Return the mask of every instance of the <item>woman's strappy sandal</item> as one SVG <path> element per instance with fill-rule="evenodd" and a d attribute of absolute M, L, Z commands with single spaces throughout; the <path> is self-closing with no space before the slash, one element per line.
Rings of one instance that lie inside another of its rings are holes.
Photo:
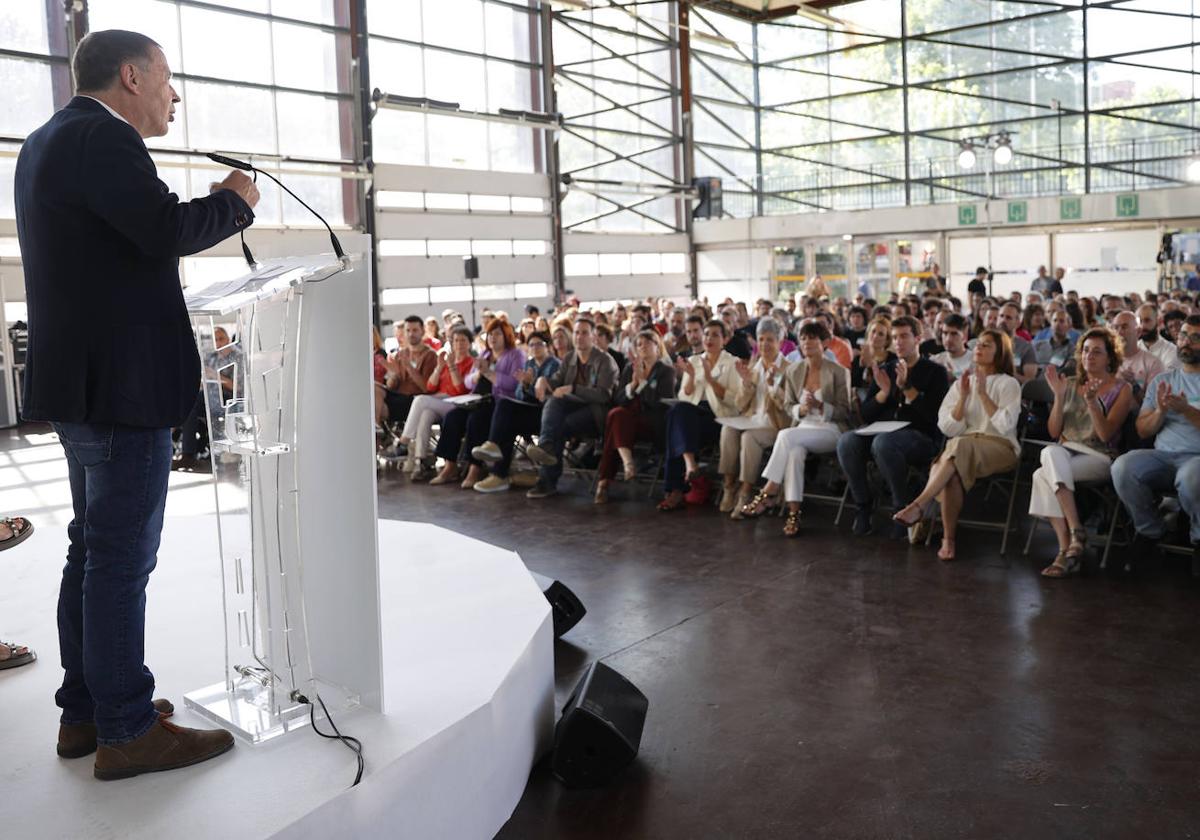
<path fill-rule="evenodd" d="M 755 518 L 778 509 L 779 505 L 778 494 L 768 494 L 764 489 L 757 492 L 753 499 L 742 507 L 742 514 L 744 518 Z"/>

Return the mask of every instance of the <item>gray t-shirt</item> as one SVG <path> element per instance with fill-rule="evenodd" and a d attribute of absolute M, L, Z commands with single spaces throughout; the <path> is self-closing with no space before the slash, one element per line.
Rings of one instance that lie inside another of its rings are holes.
<path fill-rule="evenodd" d="M 1155 449 L 1171 453 L 1193 453 L 1200 454 L 1200 430 L 1181 414 L 1174 411 L 1167 411 L 1163 425 L 1155 438 Z M 1179 369 L 1162 373 L 1154 377 L 1146 390 L 1146 394 L 1142 406 L 1143 411 L 1157 409 L 1157 389 L 1160 382 L 1167 381 L 1173 393 L 1186 395 L 1189 405 L 1200 408 L 1200 373 L 1189 373 Z"/>

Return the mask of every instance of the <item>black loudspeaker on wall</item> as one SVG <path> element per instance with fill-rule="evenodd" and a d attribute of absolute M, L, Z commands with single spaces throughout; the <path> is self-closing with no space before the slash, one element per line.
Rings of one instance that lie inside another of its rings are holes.
<path fill-rule="evenodd" d="M 585 673 L 567 702 L 556 728 L 551 770 L 567 786 L 577 788 L 598 786 L 607 782 L 634 759 L 638 751 L 648 707 L 648 700 L 636 687 L 616 671 L 597 661 Z"/>
<path fill-rule="evenodd" d="M 721 218 L 723 211 L 723 195 L 722 182 L 720 178 L 702 177 L 693 179 L 692 184 L 697 192 L 697 199 L 692 211 L 693 218 L 702 219 Z"/>
<path fill-rule="evenodd" d="M 463 257 L 464 273 L 464 279 L 478 279 L 479 275 L 479 265 L 477 257 L 472 256 L 468 257 Z"/>

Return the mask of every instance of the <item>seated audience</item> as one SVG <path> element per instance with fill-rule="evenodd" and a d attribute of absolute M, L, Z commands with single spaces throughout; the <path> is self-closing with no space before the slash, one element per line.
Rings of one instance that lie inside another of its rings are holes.
<path fill-rule="evenodd" d="M 574 350 L 568 353 L 559 370 L 551 376 L 538 379 L 534 387 L 538 398 L 545 401 L 537 445 L 528 447 L 527 455 L 539 468 L 539 477 L 536 485 L 527 492 L 527 498 L 540 499 L 557 493 L 557 482 L 562 472 L 563 449 L 568 438 L 575 437 L 598 437 L 603 430 L 605 417 L 611 405 L 618 374 L 616 363 L 611 356 L 595 346 L 595 326 L 589 318 L 579 317 L 574 324 Z"/>
<path fill-rule="evenodd" d="M 561 363 L 573 349 L 572 338 L 572 327 L 568 322 L 557 321 L 552 329 L 552 334 L 551 347 L 552 353 Z"/>
<path fill-rule="evenodd" d="M 1014 367 L 1014 374 L 1020 385 L 1036 377 L 1038 366 L 1036 355 L 1032 345 L 1028 340 L 1017 335 L 1017 330 L 1021 322 L 1022 315 L 1020 305 L 1010 301 L 1002 305 L 997 313 L 995 326 L 1010 337 Z"/>
<path fill-rule="evenodd" d="M 865 337 L 851 363 L 850 372 L 852 389 L 866 389 L 871 383 L 871 370 L 877 365 L 885 365 L 893 364 L 897 357 L 891 350 L 891 321 L 882 317 L 876 317 L 868 325 Z"/>
<path fill-rule="evenodd" d="M 409 447 L 410 469 L 413 481 L 426 481 L 434 477 L 431 451 L 432 427 L 454 408 L 454 404 L 446 401 L 447 397 L 459 396 L 469 392 L 466 382 L 475 362 L 470 352 L 472 336 L 469 329 L 464 326 L 454 326 L 449 335 L 449 348 L 437 354 L 437 364 L 426 383 L 427 393 L 415 397 L 400 436 L 400 443 Z"/>
<path fill-rule="evenodd" d="M 1034 344 L 1035 357 L 1039 365 L 1066 366 L 1075 356 L 1075 348 L 1079 333 L 1071 328 L 1071 321 L 1065 310 L 1057 309 L 1050 315 L 1050 326 L 1037 334 L 1046 336 L 1042 339 L 1035 339 Z"/>
<path fill-rule="evenodd" d="M 395 423 L 401 423 L 406 420 L 413 401 L 416 396 L 426 393 L 426 384 L 437 363 L 437 353 L 424 342 L 424 323 L 418 315 L 410 315 L 400 324 L 396 325 L 396 336 L 400 343 L 400 348 L 387 356 L 384 362 L 386 370 L 384 399 L 388 410 L 388 418 Z"/>
<path fill-rule="evenodd" d="M 1021 387 L 1013 375 L 1012 349 L 1008 334 L 998 330 L 985 330 L 974 347 L 972 370 L 964 373 L 942 401 L 938 414 L 938 427 L 946 439 L 945 448 L 932 465 L 925 488 L 912 502 L 894 514 L 894 522 L 912 529 L 926 514 L 927 507 L 936 498 L 940 503 L 943 526 L 943 540 L 937 556 L 946 562 L 955 559 L 955 543 L 957 524 L 965 496 L 980 478 L 1011 471 L 1016 467 L 1020 450 L 1016 430 L 1021 408 Z"/>
<path fill-rule="evenodd" d="M 535 394 L 535 383 L 542 378 L 551 378 L 559 369 L 562 363 L 549 352 L 549 338 L 546 334 L 534 332 L 526 345 L 528 356 L 523 369 L 517 376 L 518 383 L 512 398 L 501 398 L 496 401 L 491 420 L 487 441 L 473 448 L 471 454 L 475 460 L 489 465 L 490 475 L 475 484 L 473 489 L 482 493 L 493 493 L 506 491 L 510 487 L 509 474 L 517 436 L 531 437 L 539 432 L 544 401 Z"/>
<path fill-rule="evenodd" d="M 720 428 L 715 418 L 737 415 L 736 399 L 740 380 L 736 367 L 736 358 L 723 349 L 729 337 L 724 321 L 710 320 L 704 327 L 704 353 L 676 361 L 676 369 L 680 384 L 678 402 L 668 411 L 664 489 L 667 493 L 657 508 L 665 512 L 680 509 L 685 505 L 684 488 L 698 473 L 697 454 L 702 447 L 717 440 Z"/>
<path fill-rule="evenodd" d="M 740 359 L 747 361 L 751 359 L 753 352 L 749 339 L 737 327 L 739 314 L 737 308 L 733 306 L 725 306 L 720 311 L 720 319 L 725 324 L 728 340 L 725 347 L 725 351 Z"/>
<path fill-rule="evenodd" d="M 496 401 L 513 396 L 519 383 L 518 376 L 525 364 L 525 354 L 516 344 L 515 332 L 507 321 L 494 319 L 484 328 L 488 348 L 477 359 L 475 368 L 467 378 L 466 383 L 471 392 L 486 398 L 471 405 L 456 407 L 444 416 L 435 454 L 445 462 L 438 475 L 429 482 L 432 486 L 459 480 L 458 458 L 465 439 L 467 453 L 485 441 L 489 432 Z M 469 471 L 461 485 L 463 489 L 471 489 L 483 476 L 483 463 L 468 453 Z"/>
<path fill-rule="evenodd" d="M 1189 517 L 1193 576 L 1200 576 L 1200 408 L 1200 315 L 1189 315 L 1179 334 L 1178 349 L 1181 367 L 1161 374 L 1151 381 L 1136 423 L 1138 435 L 1144 438 L 1154 437 L 1154 448 L 1133 450 L 1122 455 L 1114 462 L 1112 472 L 1114 487 L 1123 504 L 1129 510 L 1138 538 L 1130 556 L 1141 558 L 1147 556 L 1165 533 L 1165 524 L 1156 505 L 1156 494 L 1176 492 L 1181 510 Z"/>
<path fill-rule="evenodd" d="M 1177 308 L 1167 311 L 1164 304 L 1164 310 L 1162 315 L 1163 331 L 1163 337 L 1173 345 L 1177 345 L 1178 335 L 1188 314 Z"/>
<path fill-rule="evenodd" d="M 1111 322 L 1110 326 L 1122 340 L 1123 361 L 1118 375 L 1133 386 L 1135 399 L 1139 401 L 1145 396 L 1148 383 L 1164 370 L 1164 366 L 1158 358 L 1139 346 L 1139 325 L 1137 317 L 1130 311 L 1122 311 L 1115 315 Z"/>
<path fill-rule="evenodd" d="M 720 512 L 737 514 L 748 501 L 762 465 L 763 452 L 773 444 L 777 430 L 789 424 L 786 415 L 782 413 L 784 375 L 789 365 L 780 352 L 781 326 L 772 318 L 759 319 L 757 330 L 758 358 L 750 365 L 739 359 L 735 366 L 740 379 L 737 390 L 736 403 L 739 415 L 753 418 L 757 427 L 744 430 L 723 424 L 720 431 L 720 457 L 718 470 L 723 477 L 724 491 L 719 508 Z"/>
<path fill-rule="evenodd" d="M 617 366 L 618 372 L 626 365 L 626 355 L 613 346 L 613 342 L 614 334 L 612 328 L 606 324 L 597 324 L 595 334 L 596 347 L 601 351 L 608 353 L 613 359 Z"/>
<path fill-rule="evenodd" d="M 817 320 L 823 324 L 829 337 L 825 344 L 826 350 L 832 353 L 838 364 L 847 369 L 851 366 L 854 354 L 850 344 L 835 334 L 835 320 L 831 312 L 823 310 L 817 313 Z"/>
<path fill-rule="evenodd" d="M 1016 334 L 1027 341 L 1032 342 L 1034 338 L 1046 325 L 1046 315 L 1044 307 L 1039 303 L 1030 302 L 1026 305 L 1021 325 Z"/>
<path fill-rule="evenodd" d="M 692 356 L 704 354 L 704 327 L 707 319 L 697 314 L 691 314 L 685 320 L 685 345 L 675 352 L 678 358 L 686 359 Z"/>
<path fill-rule="evenodd" d="M 944 368 L 919 355 L 917 341 L 919 326 L 910 316 L 903 316 L 891 324 L 892 338 L 898 357 L 883 364 L 873 363 L 869 369 L 870 386 L 861 407 L 862 418 L 867 425 L 880 421 L 899 421 L 909 424 L 902 429 L 865 436 L 849 430 L 840 436 L 837 447 L 839 461 L 847 477 L 857 509 L 853 532 L 860 536 L 870 533 L 875 500 L 867 479 L 868 457 L 874 459 L 889 488 L 894 509 L 901 510 L 907 506 L 911 497 L 908 481 L 908 466 L 925 470 L 940 448 L 941 436 L 937 421 L 939 409 L 949 387 Z M 906 529 L 897 522 L 890 533 L 895 538 L 905 537 Z"/>
<path fill-rule="evenodd" d="M 1140 306 L 1137 311 L 1139 326 L 1139 345 L 1140 349 L 1158 358 L 1165 370 L 1173 369 L 1179 366 L 1177 346 L 1172 341 L 1164 339 L 1160 331 L 1159 314 L 1156 305 L 1147 303 Z"/>
<path fill-rule="evenodd" d="M 432 349 L 436 351 L 441 349 L 443 342 L 442 342 L 438 319 L 432 316 L 425 319 L 424 323 L 425 335 L 423 341 Z"/>
<path fill-rule="evenodd" d="M 674 398 L 676 374 L 662 339 L 655 330 L 643 330 L 636 338 L 633 356 L 621 373 L 614 396 L 615 406 L 608 412 L 603 433 L 603 450 L 598 470 L 598 478 L 594 501 L 598 505 L 608 502 L 608 487 L 616 472 L 616 461 L 619 456 L 625 480 L 632 481 L 637 471 L 633 448 L 638 441 L 650 441 L 660 448 L 665 438 L 666 400 Z"/>
<path fill-rule="evenodd" d="M 949 313 L 941 320 L 941 340 L 944 350 L 930 357 L 932 361 L 945 367 L 950 381 L 954 381 L 968 370 L 972 364 L 973 354 L 967 347 L 967 321 L 961 314 Z"/>
<path fill-rule="evenodd" d="M 824 325 L 818 322 L 807 322 L 800 327 L 800 343 L 802 358 L 786 371 L 783 404 L 784 415 L 797 421 L 797 425 L 779 431 L 763 475 L 769 480 L 755 498 L 734 511 L 735 518 L 758 516 L 778 506 L 778 492 L 782 486 L 788 507 L 783 531 L 786 536 L 795 536 L 799 531 L 807 455 L 835 452 L 840 434 L 847 429 L 850 417 L 849 371 L 825 358 L 823 348 L 827 335 Z"/>
<path fill-rule="evenodd" d="M 1075 501 L 1075 481 L 1093 482 L 1105 479 L 1119 450 L 1124 423 L 1134 404 L 1131 386 L 1116 376 L 1122 362 L 1122 353 L 1115 335 L 1109 330 L 1094 328 L 1083 336 L 1075 361 L 1077 376 L 1062 377 L 1053 365 L 1046 368 L 1046 381 L 1055 396 L 1048 422 L 1049 436 L 1059 442 L 1044 447 L 1040 453 L 1041 466 L 1033 475 L 1029 514 L 1049 519 L 1057 538 L 1059 550 L 1051 564 L 1041 571 L 1045 577 L 1066 577 L 1078 571 L 1089 540 Z"/>

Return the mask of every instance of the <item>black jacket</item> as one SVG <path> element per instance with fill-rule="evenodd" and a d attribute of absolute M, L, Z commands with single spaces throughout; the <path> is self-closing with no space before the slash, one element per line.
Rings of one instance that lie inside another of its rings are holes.
<path fill-rule="evenodd" d="M 138 131 L 88 97 L 76 97 L 24 141 L 16 166 L 15 189 L 17 227 L 25 277 L 29 330 L 22 412 L 26 420 L 107 423 L 156 428 L 178 425 L 187 416 L 199 393 L 200 363 L 178 275 L 178 258 L 207 249 L 252 223 L 253 212 L 239 196 L 227 190 L 182 204 L 160 179 Z"/>
<path fill-rule="evenodd" d="M 667 406 L 662 401 L 675 398 L 676 372 L 671 365 L 659 359 L 651 369 L 650 374 L 640 394 L 635 394 L 631 397 L 628 388 L 632 381 L 635 363 L 631 362 L 621 370 L 615 394 L 615 403 L 620 406 L 628 405 L 636 397 L 640 397 L 640 404 L 643 411 L 666 410 Z"/>
<path fill-rule="evenodd" d="M 896 360 L 890 360 L 882 366 L 892 384 L 888 399 L 882 404 L 874 399 L 880 389 L 871 376 L 870 388 L 861 408 L 862 418 L 868 424 L 878 421 L 891 420 L 909 421 L 912 428 L 940 441 L 941 433 L 937 423 L 938 413 L 949 387 L 945 368 L 925 357 L 919 357 L 918 361 L 908 369 L 908 385 L 918 392 L 914 401 L 908 402 L 896 386 Z"/>

